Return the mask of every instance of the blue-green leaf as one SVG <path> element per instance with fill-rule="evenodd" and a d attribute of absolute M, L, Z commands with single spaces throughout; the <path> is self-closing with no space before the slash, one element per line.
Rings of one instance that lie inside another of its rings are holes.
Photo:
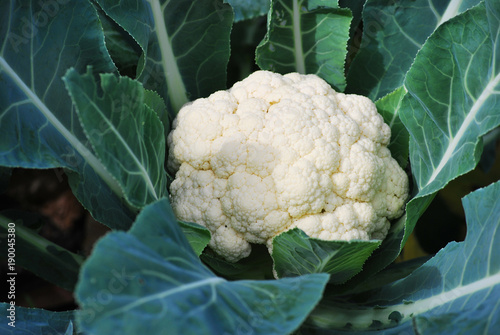
<path fill-rule="evenodd" d="M 109 0 L 97 0 L 99 4 L 107 14 L 129 33 L 138 43 L 144 54 L 144 64 L 138 66 L 138 78 L 146 88 L 158 92 L 164 99 L 171 116 L 175 116 L 178 110 L 187 102 L 225 88 L 226 68 L 229 57 L 229 39 L 233 18 L 232 8 L 220 0 L 177 1 L 155 0 L 126 0 L 118 2 Z"/>
<path fill-rule="evenodd" d="M 403 99 L 399 116 L 410 133 L 410 158 L 417 193 L 407 205 L 407 220 L 403 240 L 404 244 L 425 207 L 424 203 L 450 181 L 470 171 L 476 167 L 482 152 L 481 137 L 500 125 L 500 115 L 497 111 L 500 107 L 500 60 L 497 56 L 500 51 L 500 3 L 493 1 L 486 1 L 441 25 L 428 40 L 417 56 L 405 79 L 405 87 L 408 93 Z"/>
<path fill-rule="evenodd" d="M 271 4 L 271 8 L 268 15 L 268 27 L 267 34 L 256 49 L 256 61 L 260 68 L 284 74 L 291 72 L 297 72 L 303 74 L 316 74 L 325 80 L 338 91 L 343 91 L 345 87 L 344 65 L 347 52 L 347 42 L 349 38 L 349 29 L 352 16 L 350 10 L 338 8 L 337 2 L 331 2 L 327 5 L 320 1 L 286 0 L 274 0 Z"/>
<path fill-rule="evenodd" d="M 413 176 L 416 182 L 412 195 L 412 200 L 407 204 L 406 215 L 393 225 L 382 245 L 365 265 L 366 274 L 378 271 L 392 262 L 400 252 L 418 220 L 432 200 L 436 193 L 450 181 L 471 170 L 477 165 L 482 149 L 480 144 L 482 136 L 500 124 L 500 94 L 500 66 L 498 57 L 500 45 L 498 30 L 500 26 L 500 3 L 493 1 L 487 1 L 443 23 L 428 39 L 416 57 L 413 65 L 406 76 L 405 85 L 406 94 L 401 102 L 398 115 L 410 134 L 409 153 Z"/>
<path fill-rule="evenodd" d="M 487 7 L 483 3 L 441 26 L 429 39 L 419 53 L 405 80 L 405 86 L 408 92 L 402 102 L 400 116 L 410 134 L 410 157 L 420 196 L 431 194 L 442 188 L 451 180 L 473 169 L 477 164 L 481 151 L 478 147 L 480 137 L 500 125 L 500 113 L 497 112 L 500 107 L 500 59 L 496 56 L 500 51 L 500 37 L 497 32 L 500 27 L 500 3 L 490 2 Z"/>
<path fill-rule="evenodd" d="M 127 75 L 132 77 L 135 75 L 137 67 L 139 63 L 142 52 L 138 44 L 127 32 L 109 17 L 104 12 L 98 5 L 93 2 L 98 13 L 102 26 L 105 39 L 106 47 L 113 61 L 116 65 L 121 75 Z"/>
<path fill-rule="evenodd" d="M 395 90 L 403 84 L 405 74 L 412 64 L 415 56 L 430 34 L 440 25 L 458 14 L 479 3 L 479 0 L 441 0 L 437 1 L 419 0 L 388 1 L 384 0 L 367 0 L 363 12 L 363 35 L 360 49 L 350 67 L 347 80 L 348 84 L 347 91 L 367 96 L 374 101 Z"/>
<path fill-rule="evenodd" d="M 377 240 L 369 241 L 328 241 L 311 238 L 299 229 L 293 229 L 279 235 L 273 239 L 273 248 L 272 255 L 274 262 L 274 268 L 279 278 L 292 277 L 310 273 L 326 273 L 330 274 L 330 283 L 336 284 L 340 284 L 345 282 L 361 271 L 363 264 L 376 248 L 380 246 L 381 242 Z"/>
<path fill-rule="evenodd" d="M 47 168 L 62 167 L 67 169 L 70 185 L 78 198 L 97 220 L 115 228 L 128 228 L 134 215 L 122 199 L 123 193 L 118 184 L 97 158 L 79 123 L 70 98 L 66 93 L 61 78 L 70 66 L 82 72 L 88 65 L 92 65 L 95 72 L 116 70 L 105 47 L 103 33 L 94 7 L 87 1 L 71 2 L 61 5 L 56 2 L 51 5 L 34 0 L 22 2 L 2 1 L 0 5 L 0 20 L 2 27 L 0 35 L 0 131 L 3 137 L 0 147 L 0 165 L 12 167 L 37 168 Z"/>
<path fill-rule="evenodd" d="M 329 331 L 344 329 L 348 323 L 349 330 L 387 329 L 380 334 L 396 334 L 406 331 L 419 334 L 494 334 L 500 327 L 499 303 L 500 299 L 500 260 L 497 256 L 500 252 L 500 181 L 483 189 L 478 190 L 462 199 L 467 221 L 467 237 L 463 243 L 451 242 L 431 259 L 407 277 L 390 284 L 358 296 L 351 296 L 348 300 L 357 302 L 356 306 L 345 302 L 345 297 L 336 297 L 326 298 L 312 315 L 311 324 Z"/>
<path fill-rule="evenodd" d="M 391 227 L 387 235 L 378 249 L 376 249 L 372 255 L 363 266 L 363 271 L 349 283 L 351 286 L 361 284 L 372 276 L 388 266 L 398 257 L 414 227 L 414 225 L 430 204 L 434 198 L 434 194 L 423 197 L 414 199 L 407 204 L 406 213 L 399 219 L 392 223 Z"/>
<path fill-rule="evenodd" d="M 73 68 L 65 75 L 64 80 L 71 97 L 76 106 L 79 119 L 98 158 L 124 191 L 126 199 L 135 207 L 141 208 L 147 204 L 159 199 L 166 194 L 166 173 L 164 169 L 165 151 L 165 139 L 163 126 L 158 117 L 156 112 L 145 103 L 145 91 L 140 83 L 126 77 L 118 77 L 112 74 L 101 74 L 99 86 L 89 69 L 84 75 L 79 75 Z M 150 101 L 151 105 L 158 109 L 157 104 Z"/>
<path fill-rule="evenodd" d="M 27 308 L 18 306 L 14 306 L 14 318 L 10 318 L 12 310 L 11 304 L 2 302 L 0 305 L 0 316 L 2 320 L 0 324 L 0 332 L 5 335 L 12 334 L 50 335 L 55 334 L 62 334 L 67 335 L 82 334 L 74 330 L 74 311 L 56 312 L 34 308 Z"/>
<path fill-rule="evenodd" d="M 117 232 L 109 234 L 97 243 L 93 253 L 83 267 L 76 293 L 81 309 L 78 315 L 79 326 L 89 333 L 107 333 L 136 334 L 144 330 L 145 321 L 149 332 L 159 334 L 166 331 L 173 334 L 220 334 L 252 331 L 262 334 L 278 334 L 289 333 L 298 327 L 319 300 L 329 276 L 323 274 L 316 274 L 274 281 L 253 281 L 247 280 L 230 282 L 216 276 L 201 263 L 177 224 L 168 200 L 164 199 L 146 207 L 139 215 L 130 233 Z"/>

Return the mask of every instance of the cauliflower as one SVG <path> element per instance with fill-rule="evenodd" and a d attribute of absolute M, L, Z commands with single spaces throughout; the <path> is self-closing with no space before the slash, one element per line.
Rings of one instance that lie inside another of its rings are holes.
<path fill-rule="evenodd" d="M 187 104 L 179 111 L 167 140 L 169 145 L 168 170 L 177 172 L 170 188 L 171 201 L 175 213 L 179 219 L 204 225 L 213 234 L 209 247 L 229 261 L 234 262 L 249 255 L 251 251 L 250 243 L 267 244 L 270 249 L 273 237 L 297 226 L 309 236 L 326 240 L 365 240 L 386 238 L 390 225 L 389 220 L 401 217 L 408 194 L 408 177 L 392 157 L 387 147 L 390 137 L 390 129 L 378 113 L 374 104 L 366 97 L 335 92 L 326 82 L 317 76 L 294 73 L 282 75 L 266 71 L 257 71 L 228 90 L 215 92 L 207 98 L 202 98 Z"/>

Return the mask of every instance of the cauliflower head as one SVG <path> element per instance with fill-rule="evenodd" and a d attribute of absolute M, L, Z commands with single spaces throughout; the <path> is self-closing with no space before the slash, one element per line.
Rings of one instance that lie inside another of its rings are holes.
<path fill-rule="evenodd" d="M 175 213 L 179 219 L 204 225 L 213 234 L 209 247 L 229 261 L 234 262 L 249 255 L 252 243 L 267 244 L 270 249 L 273 237 L 287 230 L 298 227 L 311 237 L 327 240 L 364 240 L 385 238 L 390 226 L 389 220 L 401 217 L 408 194 L 408 177 L 392 157 L 387 147 L 390 137 L 390 129 L 378 113 L 374 104 L 366 97 L 335 92 L 326 82 L 317 76 L 294 73 L 283 75 L 266 71 L 257 71 L 228 90 L 215 92 L 207 98 L 202 98 L 187 104 L 179 111 L 167 140 L 169 145 L 168 170 L 177 172 L 170 188 L 171 201 Z"/>

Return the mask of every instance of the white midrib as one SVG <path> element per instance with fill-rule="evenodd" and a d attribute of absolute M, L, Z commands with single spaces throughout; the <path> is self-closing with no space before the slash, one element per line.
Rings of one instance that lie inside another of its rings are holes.
<path fill-rule="evenodd" d="M 424 299 L 387 306 L 384 308 L 376 308 L 366 309 L 362 314 L 357 310 L 351 310 L 343 308 L 339 308 L 329 309 L 328 315 L 332 316 L 335 315 L 335 319 L 340 321 L 335 322 L 335 326 L 344 326 L 347 319 L 354 326 L 353 330 L 360 330 L 365 329 L 373 323 L 373 320 L 378 320 L 382 322 L 387 326 L 390 322 L 389 315 L 395 311 L 400 312 L 403 318 L 400 322 L 404 322 L 410 318 L 418 315 L 461 298 L 492 287 L 500 284 L 500 272 L 493 275 L 471 283 L 467 285 L 461 286 Z M 324 323 L 328 323 L 327 319 Z"/>
<path fill-rule="evenodd" d="M 456 134 L 450 142 L 439 164 L 433 172 L 429 179 L 425 185 L 421 186 L 421 190 L 422 189 L 432 183 L 436 178 L 451 158 L 454 153 L 457 146 L 472 122 L 475 118 L 478 112 L 483 105 L 487 99 L 492 93 L 500 81 L 500 74 L 498 74 L 486 87 L 482 93 L 473 105 L 469 113 L 464 120 L 464 121 Z"/>
<path fill-rule="evenodd" d="M 171 103 L 175 113 L 179 111 L 183 105 L 189 101 L 187 97 L 187 92 L 176 62 L 176 59 L 174 55 L 172 45 L 167 31 L 162 9 L 159 0 L 150 0 L 156 33 L 157 33 L 161 54 L 161 63 L 164 70 L 164 74 L 168 90 L 168 95 L 171 99 Z"/>
<path fill-rule="evenodd" d="M 389 123 L 390 130 L 391 128 L 392 130 L 394 123 L 397 121 L 395 120 L 399 120 L 399 116 L 398 116 L 403 99 L 401 98 L 400 98 L 391 119 Z M 408 92 L 405 86 L 402 86 L 402 90 L 404 91 L 404 94 L 401 95 L 401 97 L 405 95 Z"/>
<path fill-rule="evenodd" d="M 459 10 L 460 7 L 463 1 L 464 0 L 452 0 L 441 17 L 441 18 L 437 25 L 438 26 L 447 21 L 458 14 Z"/>
<path fill-rule="evenodd" d="M 194 290 L 200 287 L 209 285 L 213 287 L 220 283 L 227 281 L 218 277 L 211 277 L 206 279 L 183 285 L 170 289 L 153 294 L 134 300 L 134 301 L 119 308 L 106 313 L 106 317 L 118 314 L 155 300 L 164 299 L 172 295 L 186 291 Z"/>
<path fill-rule="evenodd" d="M 138 168 L 146 184 L 150 194 L 154 197 L 155 200 L 158 200 L 158 196 L 155 189 L 150 177 L 143 164 L 139 161 L 137 157 L 133 151 L 120 133 L 107 117 L 103 114 L 100 108 L 95 103 L 92 98 L 85 93 L 85 97 L 87 100 L 89 105 L 92 105 L 95 110 L 100 114 L 101 118 L 115 136 L 124 148 Z"/>
<path fill-rule="evenodd" d="M 297 72 L 301 74 L 305 74 L 305 63 L 302 42 L 301 25 L 300 14 L 300 10 L 298 0 L 293 0 L 293 27 L 294 45 L 294 49 L 296 68 Z"/>
<path fill-rule="evenodd" d="M 458 299 L 492 287 L 496 285 L 500 284 L 500 273 L 476 281 L 464 286 L 457 287 L 451 290 L 443 292 L 441 294 L 417 301 L 411 304 L 405 304 L 399 307 L 398 311 L 406 317 L 409 317 L 411 313 L 420 314 L 424 312 L 451 302 Z"/>
<path fill-rule="evenodd" d="M 109 173 L 93 153 L 88 150 L 82 142 L 78 139 L 66 128 L 40 99 L 24 82 L 10 66 L 3 57 L 0 57 L 0 65 L 5 71 L 14 81 L 21 90 L 54 127 L 71 145 L 85 160 L 103 180 L 108 185 L 112 191 L 120 197 L 124 196 L 121 188 L 114 178 Z"/>

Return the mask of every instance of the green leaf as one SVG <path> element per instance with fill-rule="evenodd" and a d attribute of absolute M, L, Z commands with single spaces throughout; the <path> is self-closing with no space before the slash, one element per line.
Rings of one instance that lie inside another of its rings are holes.
<path fill-rule="evenodd" d="M 80 75 L 73 69 L 68 71 L 64 78 L 67 88 L 76 107 L 80 121 L 98 158 L 124 191 L 126 199 L 136 208 L 141 208 L 147 204 L 159 199 L 166 194 L 166 173 L 164 169 L 165 151 L 165 140 L 163 127 L 156 113 L 145 103 L 144 94 L 144 89 L 140 83 L 126 77 L 118 77 L 112 74 L 102 74 L 99 86 L 89 69 L 84 75 Z"/>
<path fill-rule="evenodd" d="M 358 28 L 359 25 L 362 19 L 362 14 L 364 5 L 366 1 L 367 0 L 339 0 L 339 7 L 344 8 L 349 8 L 353 14 L 353 18 L 352 23 L 350 35 L 352 37 Z"/>
<path fill-rule="evenodd" d="M 406 213 L 392 224 L 387 236 L 382 242 L 379 248 L 375 250 L 370 258 L 366 262 L 363 267 L 363 271 L 348 282 L 347 289 L 360 285 L 364 285 L 367 281 L 371 281 L 371 277 L 376 274 L 389 265 L 398 257 L 405 244 L 407 239 L 413 230 L 415 224 L 420 217 L 425 211 L 432 201 L 435 195 L 430 195 L 420 198 L 416 198 L 408 203 L 406 207 Z"/>
<path fill-rule="evenodd" d="M 353 285 L 349 282 L 340 289 L 339 285 L 331 289 L 332 293 L 335 295 L 343 295 L 351 293 L 360 294 L 360 293 L 378 289 L 383 286 L 389 284 L 406 277 L 422 266 L 426 262 L 432 257 L 430 256 L 426 256 L 424 257 L 414 258 L 407 261 L 394 263 L 390 265 L 370 278 L 371 279 L 358 286 Z"/>
<path fill-rule="evenodd" d="M 483 189 L 477 190 L 463 199 L 463 204 L 466 214 L 468 235 L 463 243 L 451 242 L 431 259 L 407 277 L 390 284 L 358 296 L 352 296 L 348 299 L 357 305 L 346 303 L 344 298 L 335 297 L 325 299 L 312 314 L 311 323 L 316 327 L 326 328 L 330 331 L 343 329 L 348 322 L 350 330 L 368 330 L 375 326 L 379 329 L 388 328 L 383 334 L 394 334 L 408 330 L 421 334 L 492 334 L 500 328 L 500 315 L 498 311 L 500 291 L 500 260 L 497 256 L 500 252 L 500 181 Z"/>
<path fill-rule="evenodd" d="M 249 257 L 247 257 L 235 263 L 229 262 L 217 254 L 209 248 L 205 249 L 200 258 L 207 265 L 217 274 L 229 280 L 242 279 L 274 279 L 273 270 L 273 261 L 266 246 L 262 244 L 252 245 L 252 251 Z"/>
<path fill-rule="evenodd" d="M 98 222 L 102 223 L 112 229 L 126 230 L 130 228 L 137 212 L 136 208 L 130 206 L 124 197 L 123 191 L 118 184 L 108 172 L 99 174 L 94 170 L 93 166 L 84 161 L 91 156 L 80 156 L 76 149 L 67 147 L 70 153 L 66 156 L 70 164 L 79 164 L 82 170 L 77 173 L 67 168 L 65 172 L 68 177 L 68 182 L 74 194 L 82 204 Z M 103 163 L 96 163 L 95 154 L 92 158 L 92 162 L 101 169 Z M 99 173 L 104 172 L 104 170 L 100 170 Z"/>
<path fill-rule="evenodd" d="M 141 49 L 135 40 L 121 27 L 109 17 L 104 12 L 97 4 L 93 2 L 99 15 L 100 22 L 101 22 L 105 39 L 106 47 L 110 55 L 117 67 L 121 75 L 134 77 L 137 72 L 137 67 L 139 66 L 142 53 Z"/>
<path fill-rule="evenodd" d="M 227 87 L 232 87 L 234 83 L 242 80 L 259 69 L 255 61 L 255 49 L 258 44 L 266 34 L 265 15 L 249 20 L 234 22 L 231 33 L 231 54 L 227 70 L 228 77 L 227 80 Z"/>
<path fill-rule="evenodd" d="M 71 291 L 74 289 L 77 281 L 80 267 L 83 262 L 84 258 L 67 250 L 52 242 L 47 240 L 39 235 L 33 230 L 28 228 L 23 224 L 26 219 L 22 220 L 16 220 L 0 215 L 0 244 L 3 255 L 7 255 L 7 250 L 10 243 L 14 243 L 15 255 L 15 265 L 23 267 L 38 276 L 58 286 Z M 15 266 L 7 268 L 9 273 L 16 273 Z"/>
<path fill-rule="evenodd" d="M 398 114 L 400 110 L 401 102 L 406 92 L 403 86 L 402 87 L 375 102 L 378 111 L 383 117 L 386 124 L 388 124 L 391 129 L 391 139 L 388 148 L 390 149 L 392 156 L 399 164 L 403 168 L 405 168 L 408 162 L 409 148 L 409 136 L 408 132 L 400 119 Z"/>
<path fill-rule="evenodd" d="M 98 10 L 99 16 L 103 25 L 103 30 L 106 42 L 106 46 L 113 60 L 119 69 L 121 75 L 135 78 L 136 74 L 142 72 L 144 65 L 144 58 L 142 57 L 142 50 L 135 40 L 127 32 L 108 16 L 104 12 L 97 4 L 95 4 Z M 155 91 L 145 91 L 145 102 L 149 105 L 148 100 L 152 99 L 151 103 L 158 107 L 150 106 L 158 115 L 164 126 L 166 138 L 170 129 L 169 115 L 164 102 L 160 96 Z"/>
<path fill-rule="evenodd" d="M 60 334 L 68 335 L 81 334 L 80 332 L 74 332 L 74 311 L 55 312 L 36 308 L 27 308 L 18 306 L 14 306 L 15 314 L 14 327 L 8 324 L 13 320 L 9 318 L 12 312 L 7 309 L 11 308 L 10 303 L 1 302 L 0 307 L 1 311 L 0 316 L 3 320 L 0 324 L 0 332 L 3 334 L 28 334 L 37 335 Z"/>
<path fill-rule="evenodd" d="M 417 56 L 405 79 L 405 88 L 408 92 L 403 98 L 398 115 L 410 134 L 410 145 L 409 150 L 413 176 L 416 181 L 411 200 L 406 206 L 406 215 L 395 223 L 381 246 L 367 262 L 360 281 L 390 264 L 399 254 L 418 220 L 439 190 L 443 188 L 448 182 L 473 169 L 477 165 L 481 152 L 480 137 L 500 124 L 499 103 L 499 93 L 500 67 L 495 56 L 499 47 L 497 30 L 499 26 L 500 4 L 486 2 L 479 5 L 444 23 L 429 38 Z"/>
<path fill-rule="evenodd" d="M 115 232 L 107 235 L 97 243 L 93 253 L 83 267 L 76 293 L 81 309 L 77 318 L 83 330 L 90 333 L 106 333 L 135 334 L 143 330 L 146 321 L 149 333 L 159 334 L 168 329 L 169 333 L 202 334 L 210 333 L 214 334 L 233 333 L 240 331 L 252 331 L 263 334 L 278 334 L 289 333 L 296 329 L 319 300 L 328 278 L 326 274 L 315 274 L 276 281 L 253 281 L 247 280 L 230 282 L 216 276 L 204 267 L 192 249 L 177 223 L 167 199 L 163 199 L 145 208 L 138 216 L 137 220 L 129 233 Z"/>
<path fill-rule="evenodd" d="M 226 80 L 226 68 L 229 57 L 229 39 L 233 17 L 231 7 L 220 0 L 177 1 L 155 0 L 126 0 L 118 2 L 109 0 L 97 0 L 99 4 L 107 14 L 129 33 L 137 42 L 143 51 L 145 63 L 144 67 L 139 67 L 138 79 L 143 82 L 145 87 L 155 91 L 161 95 L 165 101 L 170 114 L 174 117 L 179 109 L 187 102 L 200 97 L 205 97 L 217 90 L 224 89 Z"/>
<path fill-rule="evenodd" d="M 381 243 L 381 241 L 327 241 L 308 237 L 304 232 L 299 229 L 293 229 L 279 235 L 273 239 L 273 248 L 272 255 L 274 262 L 274 268 L 279 278 L 288 277 L 293 277 L 311 273 L 326 273 L 330 274 L 330 283 L 336 284 L 340 284 L 345 282 L 361 271 L 363 265 L 366 260 Z"/>
<path fill-rule="evenodd" d="M 182 221 L 178 221 L 183 232 L 197 256 L 200 256 L 203 251 L 206 247 L 210 241 L 211 237 L 210 231 L 204 227 L 199 225 L 195 223 L 186 222 Z"/>
<path fill-rule="evenodd" d="M 144 102 L 149 108 L 155 112 L 163 124 L 164 132 L 165 141 L 170 131 L 170 124 L 169 115 L 164 101 L 159 94 L 153 91 L 148 90 L 144 90 Z"/>
<path fill-rule="evenodd" d="M 122 199 L 122 191 L 117 183 L 97 158 L 79 123 L 70 98 L 65 92 L 64 84 L 61 78 L 70 66 L 82 72 L 89 64 L 96 71 L 115 71 L 114 66 L 105 47 L 103 33 L 94 7 L 86 1 L 72 2 L 64 5 L 34 1 L 23 2 L 3 1 L 0 5 L 0 18 L 3 28 L 0 32 L 0 125 L 3 140 L 0 144 L 0 165 L 9 167 L 42 168 L 62 167 L 66 169 L 73 192 L 97 220 L 114 228 L 127 229 L 130 225 L 134 214 Z"/>
<path fill-rule="evenodd" d="M 500 4 L 489 4 L 487 10 L 483 3 L 441 26 L 429 39 L 419 53 L 406 77 L 405 86 L 408 92 L 402 102 L 400 116 L 410 134 L 410 159 L 412 163 L 415 179 L 419 188 L 419 196 L 431 194 L 442 188 L 451 180 L 473 169 L 477 164 L 481 151 L 478 146 L 481 136 L 500 125 L 500 115 L 497 111 L 500 107 L 500 60 L 496 56 L 500 51 L 500 37 L 497 32 L 500 27 Z"/>
<path fill-rule="evenodd" d="M 471 7 L 479 3 L 479 0 L 443 0 L 439 1 L 417 0 L 389 1 L 381 0 L 367 0 L 363 12 L 363 35 L 360 49 L 350 67 L 347 80 L 348 86 L 346 90 L 350 93 L 355 93 L 367 96 L 373 100 L 377 100 L 401 86 L 404 80 L 404 76 L 412 64 L 415 56 L 428 37 L 437 27 L 451 18 Z"/>
<path fill-rule="evenodd" d="M 417 221 L 427 206 L 425 202 L 450 181 L 476 167 L 482 151 L 481 137 L 500 124 L 500 115 L 496 112 L 500 105 L 499 95 L 500 63 L 496 56 L 500 50 L 500 37 L 497 32 L 500 27 L 500 4 L 487 1 L 442 24 L 428 40 L 417 56 L 405 79 L 405 87 L 408 92 L 401 104 L 400 118 L 410 133 L 410 158 L 412 169 L 418 192 L 407 205 L 407 219 L 402 245 L 403 246 Z"/>
<path fill-rule="evenodd" d="M 352 16 L 349 9 L 340 9 L 335 2 L 330 6 L 319 6 L 324 2 L 293 0 L 276 0 L 271 2 L 271 8 L 268 15 L 268 30 L 265 37 L 256 49 L 256 61 L 260 68 L 283 74 L 294 72 L 305 74 L 316 74 L 328 82 L 336 91 L 343 91 L 345 87 L 344 66 L 347 51 L 346 47 L 349 36 L 349 29 Z"/>
<path fill-rule="evenodd" d="M 270 5 L 270 0 L 224 0 L 224 2 L 230 4 L 234 11 L 234 21 L 237 22 L 243 20 L 251 19 L 265 14 L 268 12 Z"/>

